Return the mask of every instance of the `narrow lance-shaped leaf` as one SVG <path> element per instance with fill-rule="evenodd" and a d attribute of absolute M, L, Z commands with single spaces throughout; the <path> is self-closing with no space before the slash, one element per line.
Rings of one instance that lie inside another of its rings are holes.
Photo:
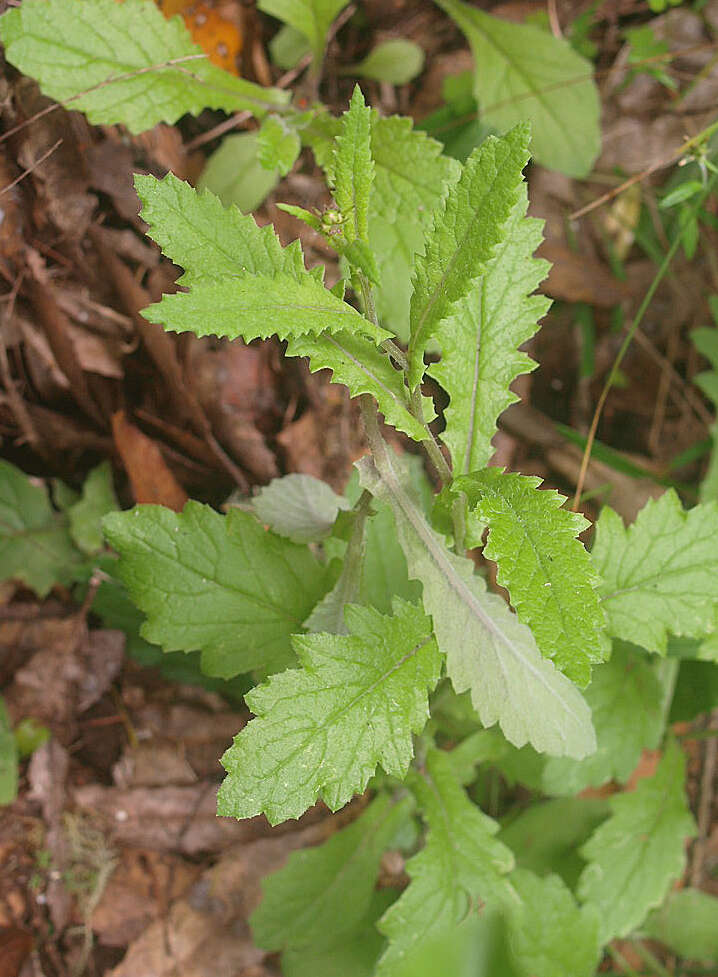
<path fill-rule="evenodd" d="M 598 520 L 596 540 L 591 555 L 603 582 L 601 591 L 610 634 L 656 652 L 665 653 L 669 634 L 688 637 L 701 637 L 715 630 L 718 605 L 718 503 L 705 502 L 685 512 L 675 491 L 669 490 L 658 499 L 649 501 L 629 528 L 625 529 L 620 517 L 608 507 L 604 507 Z"/>
<path fill-rule="evenodd" d="M 350 243 L 356 239 L 368 241 L 368 219 L 371 190 L 374 179 L 374 164 L 371 152 L 371 110 L 365 103 L 361 90 L 357 84 L 354 89 L 349 109 L 341 118 L 341 130 L 335 140 L 333 175 L 333 194 L 338 207 L 345 220 L 343 227 L 345 238 Z"/>
<path fill-rule="evenodd" d="M 270 224 L 259 228 L 253 217 L 242 214 L 236 206 L 225 208 L 217 197 L 208 190 L 197 191 L 170 172 L 161 181 L 150 175 L 135 174 L 135 187 L 142 203 L 141 217 L 149 226 L 148 233 L 171 261 L 185 270 L 178 283 L 188 287 L 204 279 L 215 279 L 244 274 L 263 275 L 288 274 L 300 279 L 306 275 L 301 248 L 298 239 L 284 249 Z"/>
<path fill-rule="evenodd" d="M 539 321 L 550 305 L 550 299 L 532 294 L 547 273 L 549 263 L 531 256 L 542 240 L 542 221 L 525 217 L 528 201 L 524 183 L 505 229 L 505 235 L 471 293 L 453 307 L 452 314 L 438 325 L 436 338 L 441 348 L 441 360 L 429 368 L 429 374 L 437 380 L 451 399 L 445 411 L 446 427 L 441 437 L 450 450 L 455 474 L 465 474 L 486 467 L 494 451 L 491 440 L 496 432 L 497 417 L 518 398 L 509 387 L 518 375 L 533 370 L 536 365 L 520 348 L 537 330 Z"/>
<path fill-rule="evenodd" d="M 506 905 L 517 899 L 505 877 L 513 866 L 513 857 L 509 849 L 494 838 L 499 826 L 469 800 L 455 777 L 449 756 L 433 749 L 427 756 L 422 774 L 413 774 L 409 781 L 429 830 L 425 847 L 406 864 L 411 882 L 399 899 L 382 917 L 378 927 L 389 939 L 389 945 L 377 968 L 376 977 L 389 977 L 409 951 L 434 937 L 449 934 L 462 923 L 472 908 L 486 903 Z"/>
<path fill-rule="evenodd" d="M 471 689 L 471 699 L 485 727 L 499 722 L 506 738 L 518 748 L 529 741 L 538 751 L 581 758 L 595 750 L 595 738 L 587 705 L 576 688 L 550 662 L 542 658 L 530 630 L 518 620 L 499 596 L 487 593 L 484 581 L 474 573 L 474 563 L 449 552 L 443 540 L 427 523 L 412 497 L 398 458 L 383 444 L 373 460 L 364 457 L 358 464 L 362 485 L 380 499 L 391 504 L 411 577 L 422 582 L 424 609 L 431 614 L 439 647 L 447 658 L 447 670 L 457 693 Z"/>
<path fill-rule="evenodd" d="M 357 819 L 320 845 L 292 853 L 285 867 L 264 880 L 262 901 L 251 917 L 252 932 L 257 945 L 271 951 L 285 950 L 296 951 L 306 948 L 321 949 L 347 939 L 361 926 L 370 906 L 382 855 L 405 825 L 413 807 L 412 798 L 406 794 L 402 800 L 394 800 L 380 794 Z"/>
<path fill-rule="evenodd" d="M 115 0 L 30 0 L 0 17 L 0 34 L 7 60 L 25 74 L 37 80 L 44 94 L 58 101 L 71 100 L 70 108 L 84 112 L 93 124 L 122 124 L 135 133 L 152 128 L 158 122 L 173 123 L 186 113 L 198 114 L 207 107 L 231 112 L 247 110 L 258 117 L 289 100 L 289 93 L 264 88 L 237 77 L 213 65 L 192 38 L 179 16 L 167 21 L 152 0 L 127 0 L 119 5 Z"/>
<path fill-rule="evenodd" d="M 431 224 L 432 215 L 443 199 L 448 185 L 457 180 L 462 168 L 458 161 L 443 154 L 441 144 L 413 127 L 410 119 L 396 116 L 382 118 L 372 111 L 372 155 L 375 165 L 375 177 L 370 201 L 369 242 L 381 272 L 381 281 L 376 291 L 376 304 L 380 321 L 404 341 L 409 339 L 409 304 L 411 293 L 411 271 L 415 254 L 421 250 L 424 234 Z M 302 134 L 331 182 L 332 176 L 334 139 L 339 129 L 339 121 L 325 113 L 316 117 Z"/>
<path fill-rule="evenodd" d="M 281 673 L 247 695 L 247 703 L 256 717 L 242 730 L 221 760 L 228 774 L 218 793 L 218 813 L 243 819 L 264 812 L 272 824 L 299 816 L 320 797 L 334 811 L 364 789 L 379 762 L 389 775 L 404 778 L 413 752 L 412 733 L 420 732 L 428 717 L 428 693 L 439 679 L 440 659 L 428 620 L 412 605 L 396 600 L 394 617 L 383 616 L 372 608 L 350 605 L 344 609 L 349 635 L 315 634 L 295 637 L 293 643 L 302 668 Z"/>
<path fill-rule="evenodd" d="M 308 273 L 299 280 L 287 274 L 228 277 L 216 280 L 204 279 L 194 284 L 190 292 L 165 295 L 161 301 L 143 310 L 143 316 L 151 322 L 162 323 L 167 330 L 177 332 L 192 332 L 197 336 L 214 335 L 231 339 L 241 337 L 247 342 L 275 334 L 283 339 L 308 333 L 355 331 L 380 343 L 391 335 L 372 323 L 351 306 L 337 297 L 313 276 Z"/>
<path fill-rule="evenodd" d="M 681 875 L 685 865 L 685 843 L 695 832 L 695 824 L 687 806 L 684 790 L 685 772 L 685 756 L 675 742 L 671 741 L 654 776 L 641 780 L 633 792 L 615 795 L 610 801 L 612 816 L 600 826 L 581 850 L 582 856 L 589 862 L 580 878 L 578 892 L 580 899 L 595 906 L 599 911 L 601 920 L 600 933 L 602 942 L 627 935 L 642 923 L 649 911 L 662 903 L 673 881 Z"/>
<path fill-rule="evenodd" d="M 282 668 L 292 660 L 289 635 L 301 629 L 302 623 L 328 585 L 325 572 L 308 549 L 266 532 L 253 516 L 235 509 L 225 517 L 198 503 L 190 501 L 180 515 L 158 506 L 140 506 L 129 512 L 109 514 L 102 523 L 108 540 L 120 555 L 118 574 L 136 605 L 147 615 L 141 636 L 168 651 L 202 650 L 202 668 L 207 674 L 227 678 L 255 669 Z"/>
<path fill-rule="evenodd" d="M 409 378 L 412 389 L 416 387 L 424 372 L 423 355 L 429 341 L 435 336 L 439 323 L 450 315 L 454 304 L 475 289 L 475 279 L 483 273 L 496 247 L 506 236 L 506 224 L 517 201 L 522 179 L 521 173 L 529 158 L 530 131 L 527 125 L 519 125 L 503 138 L 489 137 L 469 156 L 457 183 L 450 187 L 445 201 L 434 214 L 433 225 L 425 240 L 425 251 L 416 258 L 410 319 L 411 333 L 409 348 L 410 370 Z"/>
<path fill-rule="evenodd" d="M 306 335 L 290 340 L 287 349 L 287 356 L 309 356 L 309 365 L 312 372 L 327 368 L 333 372 L 332 382 L 346 384 L 352 398 L 364 393 L 373 395 L 387 423 L 419 442 L 429 436 L 427 430 L 410 412 L 408 404 L 408 389 L 404 381 L 403 373 L 394 368 L 388 356 L 380 350 L 370 341 L 359 335 L 344 332 L 316 336 Z M 434 417 L 433 404 L 430 398 L 425 398 L 425 420 L 430 421 Z"/>
<path fill-rule="evenodd" d="M 533 149 L 536 160 L 546 166 L 579 178 L 587 176 L 600 149 L 600 99 L 593 77 L 593 65 L 573 50 L 568 41 L 554 37 L 551 33 L 532 25 L 509 23 L 460 0 L 436 0 L 437 4 L 457 23 L 469 41 L 475 61 L 474 89 L 482 120 L 502 132 L 519 121 L 530 119 L 534 132 Z"/>
<path fill-rule="evenodd" d="M 472 515 L 490 528 L 484 555 L 498 564 L 498 582 L 508 590 L 519 619 L 531 628 L 540 651 L 580 686 L 589 683 L 592 664 L 605 660 L 610 651 L 610 643 L 605 634 L 605 619 L 596 588 L 600 579 L 583 544 L 575 537 L 590 525 L 583 515 L 561 508 L 566 498 L 553 490 L 537 490 L 543 480 L 491 468 L 454 479 L 451 492 L 464 493 Z"/>

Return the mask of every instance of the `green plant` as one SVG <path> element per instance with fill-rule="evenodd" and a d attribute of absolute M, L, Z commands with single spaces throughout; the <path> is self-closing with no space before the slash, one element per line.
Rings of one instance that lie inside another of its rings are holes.
<path fill-rule="evenodd" d="M 578 538 L 590 524 L 536 479 L 488 467 L 498 415 L 514 400 L 509 384 L 535 365 L 519 348 L 534 332 L 549 303 L 534 293 L 548 266 L 532 256 L 541 239 L 541 222 L 528 217 L 522 172 L 529 159 L 529 129 L 524 123 L 483 141 L 461 165 L 405 119 L 378 117 L 356 88 L 348 110 L 338 121 L 317 109 L 292 122 L 325 171 L 336 205 L 323 215 L 287 208 L 325 236 L 341 257 L 344 279 L 328 290 L 321 269 L 306 270 L 299 241 L 283 249 L 272 229 L 173 177 L 136 177 L 149 234 L 183 271 L 185 291 L 165 296 L 143 315 L 173 331 L 251 340 L 276 334 L 314 370 L 328 369 L 360 402 L 369 447 L 343 497 L 312 479 L 280 478 L 249 504 L 223 515 L 193 501 L 179 514 L 151 505 L 117 513 L 98 476 L 66 512 L 54 513 L 46 493 L 7 464 L 1 471 L 0 543 L 8 572 L 44 594 L 75 565 L 80 579 L 98 562 L 96 519 L 119 558 L 109 569 L 145 616 L 141 637 L 169 652 L 201 652 L 201 669 L 218 680 L 243 676 L 253 717 L 222 760 L 228 774 L 219 792 L 219 813 L 241 818 L 263 813 L 274 823 L 299 817 L 320 798 L 334 811 L 368 790 L 371 798 L 350 824 L 267 879 L 252 925 L 258 945 L 281 952 L 284 974 L 412 975 L 470 971 L 518 977 L 582 977 L 595 973 L 604 947 L 616 938 L 655 935 L 659 919 L 672 919 L 661 938 L 684 953 L 679 921 L 686 907 L 668 893 L 685 866 L 685 843 L 696 831 L 685 797 L 685 760 L 667 724 L 684 662 L 716 665 L 715 621 L 718 608 L 718 505 L 707 501 L 686 512 L 673 490 L 647 505 L 628 529 L 608 506 L 601 512 L 591 553 Z M 658 749 L 661 762 L 634 790 L 596 803 L 577 796 L 587 787 L 627 783 L 645 749 Z M 434 501 L 422 470 L 387 442 L 377 414 L 424 452 L 442 486 Z M 375 889 L 381 859 L 388 849 L 407 859 L 408 887 Z M 718 917 L 717 901 L 691 893 L 701 904 L 695 956 L 716 959 L 706 920 Z M 495 563 L 514 610 L 491 589 L 466 550 L 478 550 Z M 433 403 L 421 390 L 428 374 L 449 397 L 442 436 L 432 429 Z M 531 792 L 528 806 L 501 810 L 494 793 L 500 777 Z M 408 349 L 401 347 L 390 296 L 405 289 Z M 284 158 L 286 132 L 275 127 L 262 141 L 266 162 Z M 444 2 L 475 33 L 486 28 L 459 4 Z M 405 275 L 386 241 L 401 241 Z M 36 560 L 49 538 L 51 561 Z M 438 349 L 441 358 L 427 368 L 426 354 Z"/>

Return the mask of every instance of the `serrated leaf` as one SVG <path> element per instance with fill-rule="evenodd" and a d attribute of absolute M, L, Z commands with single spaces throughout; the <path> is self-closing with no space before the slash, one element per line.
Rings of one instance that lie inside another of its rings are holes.
<path fill-rule="evenodd" d="M 112 0 L 30 0 L 0 17 L 0 34 L 7 60 L 27 75 L 37 80 L 44 94 L 60 102 L 71 100 L 70 108 L 84 112 L 93 124 L 123 124 L 135 134 L 151 128 L 158 122 L 175 123 L 184 113 L 198 114 L 205 108 L 223 109 L 228 112 L 247 111 L 258 116 L 288 101 L 290 93 L 260 87 L 214 66 L 191 37 L 181 18 L 165 19 L 156 5 L 148 0 L 126 0 L 121 5 Z"/>
<path fill-rule="evenodd" d="M 273 171 L 277 170 L 281 176 L 285 176 L 292 170 L 301 150 L 301 140 L 295 129 L 279 116 L 275 115 L 268 115 L 263 121 L 257 137 L 257 157 L 260 163 L 266 170 Z"/>
<path fill-rule="evenodd" d="M 591 905 L 579 907 L 570 891 L 557 875 L 549 875 L 541 878 L 524 869 L 519 869 L 511 874 L 511 883 L 519 898 L 519 904 L 510 908 L 508 915 L 508 942 L 512 960 L 518 972 L 526 977 L 593 977 L 600 955 L 598 937 L 600 921 L 596 909 Z"/>
<path fill-rule="evenodd" d="M 340 510 L 350 508 L 347 500 L 337 494 L 324 482 L 310 475 L 293 473 L 273 480 L 267 485 L 262 487 L 252 499 L 247 502 L 247 508 L 255 514 L 257 518 L 273 532 L 297 543 L 317 542 L 329 535 Z"/>
<path fill-rule="evenodd" d="M 460 0 L 436 0 L 437 4 L 458 24 L 469 42 L 475 62 L 474 89 L 483 121 L 501 132 L 522 120 L 531 120 L 533 133 L 532 151 L 537 162 L 575 177 L 587 177 L 600 150 L 599 97 L 593 78 L 593 66 L 573 50 L 568 42 L 534 26 L 511 23 L 492 16 Z"/>
<path fill-rule="evenodd" d="M 476 906 L 489 902 L 509 903 L 515 897 L 504 877 L 514 865 L 511 852 L 494 837 L 499 825 L 484 814 L 469 800 L 454 776 L 449 758 L 440 751 L 432 750 L 428 754 L 422 775 L 414 774 L 409 782 L 428 827 L 426 846 L 406 864 L 411 881 L 409 886 L 382 918 L 378 927 L 389 939 L 389 946 L 379 962 L 375 977 L 391 975 L 409 951 L 420 945 L 455 929 Z"/>
<path fill-rule="evenodd" d="M 554 490 L 538 490 L 543 479 L 503 471 L 494 467 L 455 479 L 451 487 L 452 493 L 464 493 L 472 515 L 490 528 L 483 554 L 498 564 L 498 582 L 508 590 L 519 619 L 531 628 L 541 653 L 579 685 L 585 687 L 590 680 L 592 665 L 606 659 L 610 651 L 610 643 L 605 633 L 605 618 L 596 589 L 600 580 L 584 547 L 576 537 L 591 524 L 581 515 L 561 507 L 567 499 Z"/>
<path fill-rule="evenodd" d="M 360 927 L 369 910 L 383 852 L 390 846 L 401 827 L 405 824 L 413 806 L 409 795 L 396 802 L 385 795 L 379 795 L 357 819 L 317 847 L 292 852 L 285 867 L 264 880 L 262 901 L 250 919 L 254 940 L 259 947 L 272 951 L 321 950 L 349 939 Z"/>
<path fill-rule="evenodd" d="M 258 5 L 260 10 L 279 19 L 305 36 L 309 41 L 316 65 L 322 60 L 326 43 L 327 33 L 334 19 L 346 4 L 346 0 L 259 0 Z"/>
<path fill-rule="evenodd" d="M 53 512 L 44 485 L 35 484 L 19 469 L 5 461 L 0 461 L 0 580 L 17 579 L 24 583 L 41 597 L 45 597 L 56 583 L 69 583 L 79 558 L 68 531 L 66 517 Z"/>
<path fill-rule="evenodd" d="M 420 74 L 424 67 L 425 55 L 423 48 L 414 42 L 403 38 L 393 38 L 376 45 L 362 61 L 344 69 L 345 73 L 349 73 L 394 85 L 404 85 Z"/>
<path fill-rule="evenodd" d="M 368 222 L 369 206 L 374 175 L 374 164 L 371 151 L 371 110 L 366 104 L 361 90 L 357 84 L 352 95 L 349 109 L 341 116 L 341 129 L 335 140 L 333 168 L 333 195 L 340 212 L 345 219 L 343 227 L 346 240 L 350 243 L 357 239 L 368 241 Z"/>
<path fill-rule="evenodd" d="M 375 165 L 375 177 L 370 204 L 369 227 L 369 242 L 382 274 L 382 283 L 376 291 L 376 305 L 380 321 L 404 341 L 409 337 L 409 304 L 411 293 L 411 273 L 414 255 L 421 250 L 424 234 L 430 225 L 433 214 L 445 196 L 447 186 L 458 178 L 462 168 L 457 161 L 443 155 L 441 144 L 420 130 L 414 130 L 410 119 L 395 116 L 382 118 L 372 111 L 372 155 Z M 331 184 L 334 140 L 340 122 L 325 113 L 318 113 L 302 133 Z"/>
<path fill-rule="evenodd" d="M 517 202 L 524 168 L 529 158 L 530 130 L 523 123 L 501 138 L 490 136 L 470 154 L 457 182 L 450 186 L 446 198 L 435 212 L 431 229 L 425 239 L 424 252 L 416 257 L 410 310 L 409 379 L 412 390 L 418 385 L 425 370 L 423 356 L 429 341 L 435 337 L 439 323 L 451 314 L 453 305 L 475 289 L 475 279 L 484 273 L 496 247 L 505 237 L 505 226 Z"/>
<path fill-rule="evenodd" d="M 609 813 L 608 802 L 601 798 L 570 797 L 550 800 L 532 804 L 514 817 L 509 817 L 507 825 L 501 828 L 498 838 L 514 852 L 518 866 L 542 876 L 553 873 L 560 875 L 569 888 L 574 888 L 585 863 L 576 850 L 593 832 Z"/>
<path fill-rule="evenodd" d="M 148 321 L 162 324 L 167 331 L 192 332 L 198 336 L 215 335 L 231 339 L 242 337 L 246 342 L 275 334 L 284 339 L 310 333 L 353 331 L 372 338 L 379 344 L 391 335 L 372 323 L 351 306 L 337 297 L 312 275 L 307 273 L 300 279 L 283 273 L 272 276 L 259 274 L 217 279 L 204 279 L 194 284 L 190 292 L 164 295 L 161 301 L 143 310 L 142 314 Z"/>
<path fill-rule="evenodd" d="M 89 473 L 83 485 L 81 498 L 68 509 L 71 536 L 76 545 L 86 553 L 95 553 L 103 547 L 102 518 L 119 507 L 115 493 L 112 478 L 112 469 L 109 462 L 103 462 Z"/>
<path fill-rule="evenodd" d="M 421 250 L 425 232 L 430 226 L 432 215 L 444 198 L 447 185 L 457 179 L 461 169 L 458 162 L 443 155 L 441 144 L 420 131 L 412 129 L 411 120 L 399 117 L 380 118 L 372 113 L 372 154 L 376 169 L 369 216 L 369 242 L 382 274 L 382 281 L 376 292 L 377 311 L 381 322 L 404 341 L 409 338 L 409 309 L 411 293 L 411 273 L 415 254 Z"/>
<path fill-rule="evenodd" d="M 332 382 L 346 385 L 352 398 L 364 394 L 371 394 L 375 399 L 387 423 L 419 442 L 428 437 L 428 432 L 410 412 L 408 405 L 408 389 L 404 381 L 403 373 L 394 368 L 388 356 L 367 339 L 354 333 L 343 332 L 316 336 L 304 335 L 288 342 L 287 356 L 308 356 L 310 369 L 313 373 L 323 369 L 332 370 Z M 429 398 L 423 398 L 426 405 L 425 418 L 432 419 L 434 412 Z"/>
<path fill-rule="evenodd" d="M 455 473 L 465 474 L 486 467 L 494 451 L 491 441 L 496 431 L 496 419 L 517 397 L 510 389 L 511 382 L 520 374 L 530 372 L 537 365 L 520 348 L 537 330 L 539 321 L 550 305 L 550 299 L 532 294 L 547 273 L 549 263 L 531 256 L 542 240 L 541 221 L 526 218 L 527 196 L 524 184 L 505 229 L 506 238 L 499 245 L 472 293 L 456 305 L 451 316 L 439 324 L 436 337 L 441 349 L 441 361 L 429 367 L 429 374 L 439 382 L 451 399 L 445 411 L 446 428 L 441 437 L 450 450 Z"/>
<path fill-rule="evenodd" d="M 202 280 L 243 274 L 260 275 L 289 274 L 299 279 L 306 274 L 300 245 L 297 240 L 284 249 L 270 224 L 259 228 L 252 217 L 243 215 L 234 205 L 225 209 L 218 197 L 207 190 L 197 191 L 170 172 L 161 181 L 150 175 L 135 174 L 135 187 L 142 202 L 141 218 L 150 225 L 148 233 L 171 261 L 184 269 L 184 274 L 179 280 L 179 285 L 190 286 Z"/>
<path fill-rule="evenodd" d="M 704 502 L 689 511 L 684 510 L 676 493 L 670 490 L 657 499 L 649 500 L 630 527 L 625 529 L 619 516 L 608 507 L 604 507 L 596 524 L 596 540 L 591 555 L 603 582 L 601 590 L 609 631 L 613 635 L 663 655 L 666 651 L 668 634 L 690 637 L 702 637 L 715 631 L 718 603 L 718 503 Z"/>
<path fill-rule="evenodd" d="M 591 711 L 598 744 L 596 752 L 580 761 L 554 757 L 547 759 L 542 776 L 543 789 L 547 794 L 558 795 L 578 794 L 588 787 L 598 787 L 613 779 L 625 784 L 636 768 L 644 749 L 656 749 L 665 728 L 667 699 L 672 692 L 673 681 L 666 682 L 668 689 L 663 685 L 661 672 L 665 663 L 647 661 L 645 656 L 636 654 L 627 647 L 616 643 L 610 660 L 595 669 L 591 683 L 585 691 L 585 697 Z M 669 666 L 674 681 L 676 667 Z"/>
<path fill-rule="evenodd" d="M 208 674 L 226 679 L 253 669 L 281 668 L 292 660 L 289 636 L 301 628 L 303 620 L 326 589 L 326 575 L 309 550 L 269 533 L 249 514 L 236 510 L 223 517 L 209 507 L 190 501 L 180 515 L 159 506 L 139 506 L 129 512 L 109 514 L 102 523 L 107 539 L 120 555 L 118 574 L 136 605 L 147 615 L 141 636 L 168 651 L 202 650 L 202 669 Z"/>
<path fill-rule="evenodd" d="M 285 671 L 249 693 L 246 701 L 256 717 L 240 733 L 221 760 L 228 774 L 218 794 L 218 813 L 244 819 L 263 811 L 272 824 L 299 816 L 320 797 L 334 811 L 364 789 L 379 763 L 389 775 L 404 778 L 413 752 L 411 734 L 420 732 L 428 717 L 427 695 L 439 679 L 440 659 L 428 620 L 415 606 L 397 600 L 393 617 L 383 616 L 372 608 L 350 605 L 344 609 L 349 635 L 314 634 L 294 637 L 293 645 L 303 668 Z"/>
<path fill-rule="evenodd" d="M 389 502 L 395 515 L 399 538 L 407 559 L 410 577 L 422 583 L 424 608 L 432 617 L 439 648 L 447 658 L 447 671 L 458 694 L 470 689 L 473 704 L 486 727 L 498 721 L 507 739 L 517 747 L 529 742 L 541 752 L 581 758 L 595 750 L 595 739 L 588 707 L 576 688 L 548 661 L 542 658 L 529 629 L 519 621 L 499 596 L 487 592 L 484 580 L 475 574 L 473 562 L 449 553 L 442 538 L 429 526 L 412 498 L 397 457 L 385 449 L 373 459 L 365 458 L 358 463 L 362 485 L 381 500 Z"/>
<path fill-rule="evenodd" d="M 17 796 L 18 782 L 18 753 L 16 741 L 11 727 L 10 721 L 4 701 L 0 696 L 0 806 L 12 803 Z"/>
<path fill-rule="evenodd" d="M 650 938 L 658 940 L 679 956 L 709 963 L 718 963 L 718 898 L 700 890 L 688 888 L 670 893 L 662 907 L 651 914 L 642 926 L 642 932 Z"/>
<path fill-rule="evenodd" d="M 614 796 L 609 800 L 613 815 L 600 826 L 581 850 L 581 854 L 588 862 L 579 882 L 578 894 L 581 900 L 592 904 L 599 910 L 601 921 L 600 937 L 602 942 L 627 935 L 643 922 L 649 910 L 661 904 L 674 880 L 680 876 L 685 866 L 685 841 L 695 835 L 695 824 L 687 806 L 684 789 L 685 757 L 675 742 L 670 742 L 654 776 L 641 780 L 634 791 Z"/>
<path fill-rule="evenodd" d="M 216 150 L 209 156 L 197 183 L 198 189 L 207 189 L 218 197 L 225 206 L 236 206 L 244 213 L 249 213 L 258 207 L 279 182 L 279 170 L 268 171 L 259 160 L 259 134 L 256 130 L 226 136 Z"/>

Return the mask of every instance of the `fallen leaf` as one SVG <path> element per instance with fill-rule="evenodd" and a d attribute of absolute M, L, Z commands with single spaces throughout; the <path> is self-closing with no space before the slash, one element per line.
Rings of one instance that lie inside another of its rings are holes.
<path fill-rule="evenodd" d="M 193 855 L 203 852 L 221 852 L 236 843 L 244 844 L 269 835 L 281 834 L 286 830 L 297 828 L 294 823 L 273 830 L 262 816 L 242 821 L 217 817 L 216 810 L 217 783 L 209 781 L 203 781 L 191 786 L 120 789 L 93 784 L 75 788 L 73 795 L 75 803 L 81 810 L 98 815 L 111 823 L 114 840 L 120 845 Z M 315 806 L 302 820 L 302 824 L 310 824 L 322 815 L 323 807 Z"/>
<path fill-rule="evenodd" d="M 335 818 L 325 818 L 324 822 L 307 829 L 235 846 L 197 880 L 184 898 L 173 904 L 166 919 L 155 922 L 130 946 L 122 963 L 112 971 L 110 977 L 173 977 L 180 972 L 183 977 L 237 977 L 246 973 L 263 975 L 263 963 L 266 953 L 253 945 L 246 918 L 261 899 L 261 882 L 264 877 L 282 866 L 291 851 L 309 844 L 315 844 L 332 832 Z"/>
<path fill-rule="evenodd" d="M 167 465 L 158 446 L 155 442 L 127 420 L 124 410 L 112 414 L 112 430 L 115 444 L 131 483 L 133 495 L 136 503 L 160 504 L 179 512 L 187 502 L 188 496 Z"/>
<path fill-rule="evenodd" d="M 0 932 L 0 977 L 18 977 L 23 964 L 33 948 L 33 939 L 31 934 L 17 927 L 1 927 Z"/>
<path fill-rule="evenodd" d="M 184 894 L 187 889 L 197 878 L 201 869 L 181 857 L 149 851 L 126 849 L 121 853 L 119 863 L 105 889 L 91 919 L 91 926 L 100 941 L 108 946 L 125 946 L 137 938 L 152 921 L 164 915 L 170 903 Z"/>

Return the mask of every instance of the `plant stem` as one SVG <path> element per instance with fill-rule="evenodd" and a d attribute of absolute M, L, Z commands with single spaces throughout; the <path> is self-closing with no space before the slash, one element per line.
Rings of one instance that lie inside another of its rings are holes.
<path fill-rule="evenodd" d="M 628 977 L 642 977 L 630 964 L 619 950 L 610 943 L 606 948 L 607 951 L 616 964 L 620 967 L 624 974 Z"/>
<path fill-rule="evenodd" d="M 616 379 L 621 364 L 659 285 L 663 279 L 681 243 L 682 238 L 679 232 L 674 239 L 644 297 L 615 359 L 610 372 L 605 382 L 595 409 L 587 439 L 577 483 L 572 509 L 576 511 L 578 507 L 601 414 L 609 393 Z M 706 187 L 699 196 L 690 213 L 690 219 L 694 218 L 713 189 L 718 175 L 713 174 Z"/>
<path fill-rule="evenodd" d="M 418 387 L 413 393 L 407 406 L 410 412 L 427 431 L 427 437 L 422 444 L 443 485 L 450 483 L 452 479 L 452 472 L 437 442 L 424 419 L 420 388 Z M 374 325 L 378 325 L 372 287 L 367 277 L 362 271 L 357 272 L 363 309 L 366 316 Z M 405 354 L 392 340 L 388 340 L 381 344 L 384 351 L 400 365 L 405 375 L 408 371 L 408 362 Z M 362 416 L 367 427 L 367 412 L 363 400 L 366 395 L 362 395 Z M 376 428 L 376 435 L 381 438 L 377 423 Z M 367 428 L 367 435 L 372 453 L 371 442 Z"/>
<path fill-rule="evenodd" d="M 632 943 L 636 951 L 649 968 L 653 970 L 656 977 L 673 977 L 670 973 L 650 950 L 641 942 L 633 939 Z"/>

